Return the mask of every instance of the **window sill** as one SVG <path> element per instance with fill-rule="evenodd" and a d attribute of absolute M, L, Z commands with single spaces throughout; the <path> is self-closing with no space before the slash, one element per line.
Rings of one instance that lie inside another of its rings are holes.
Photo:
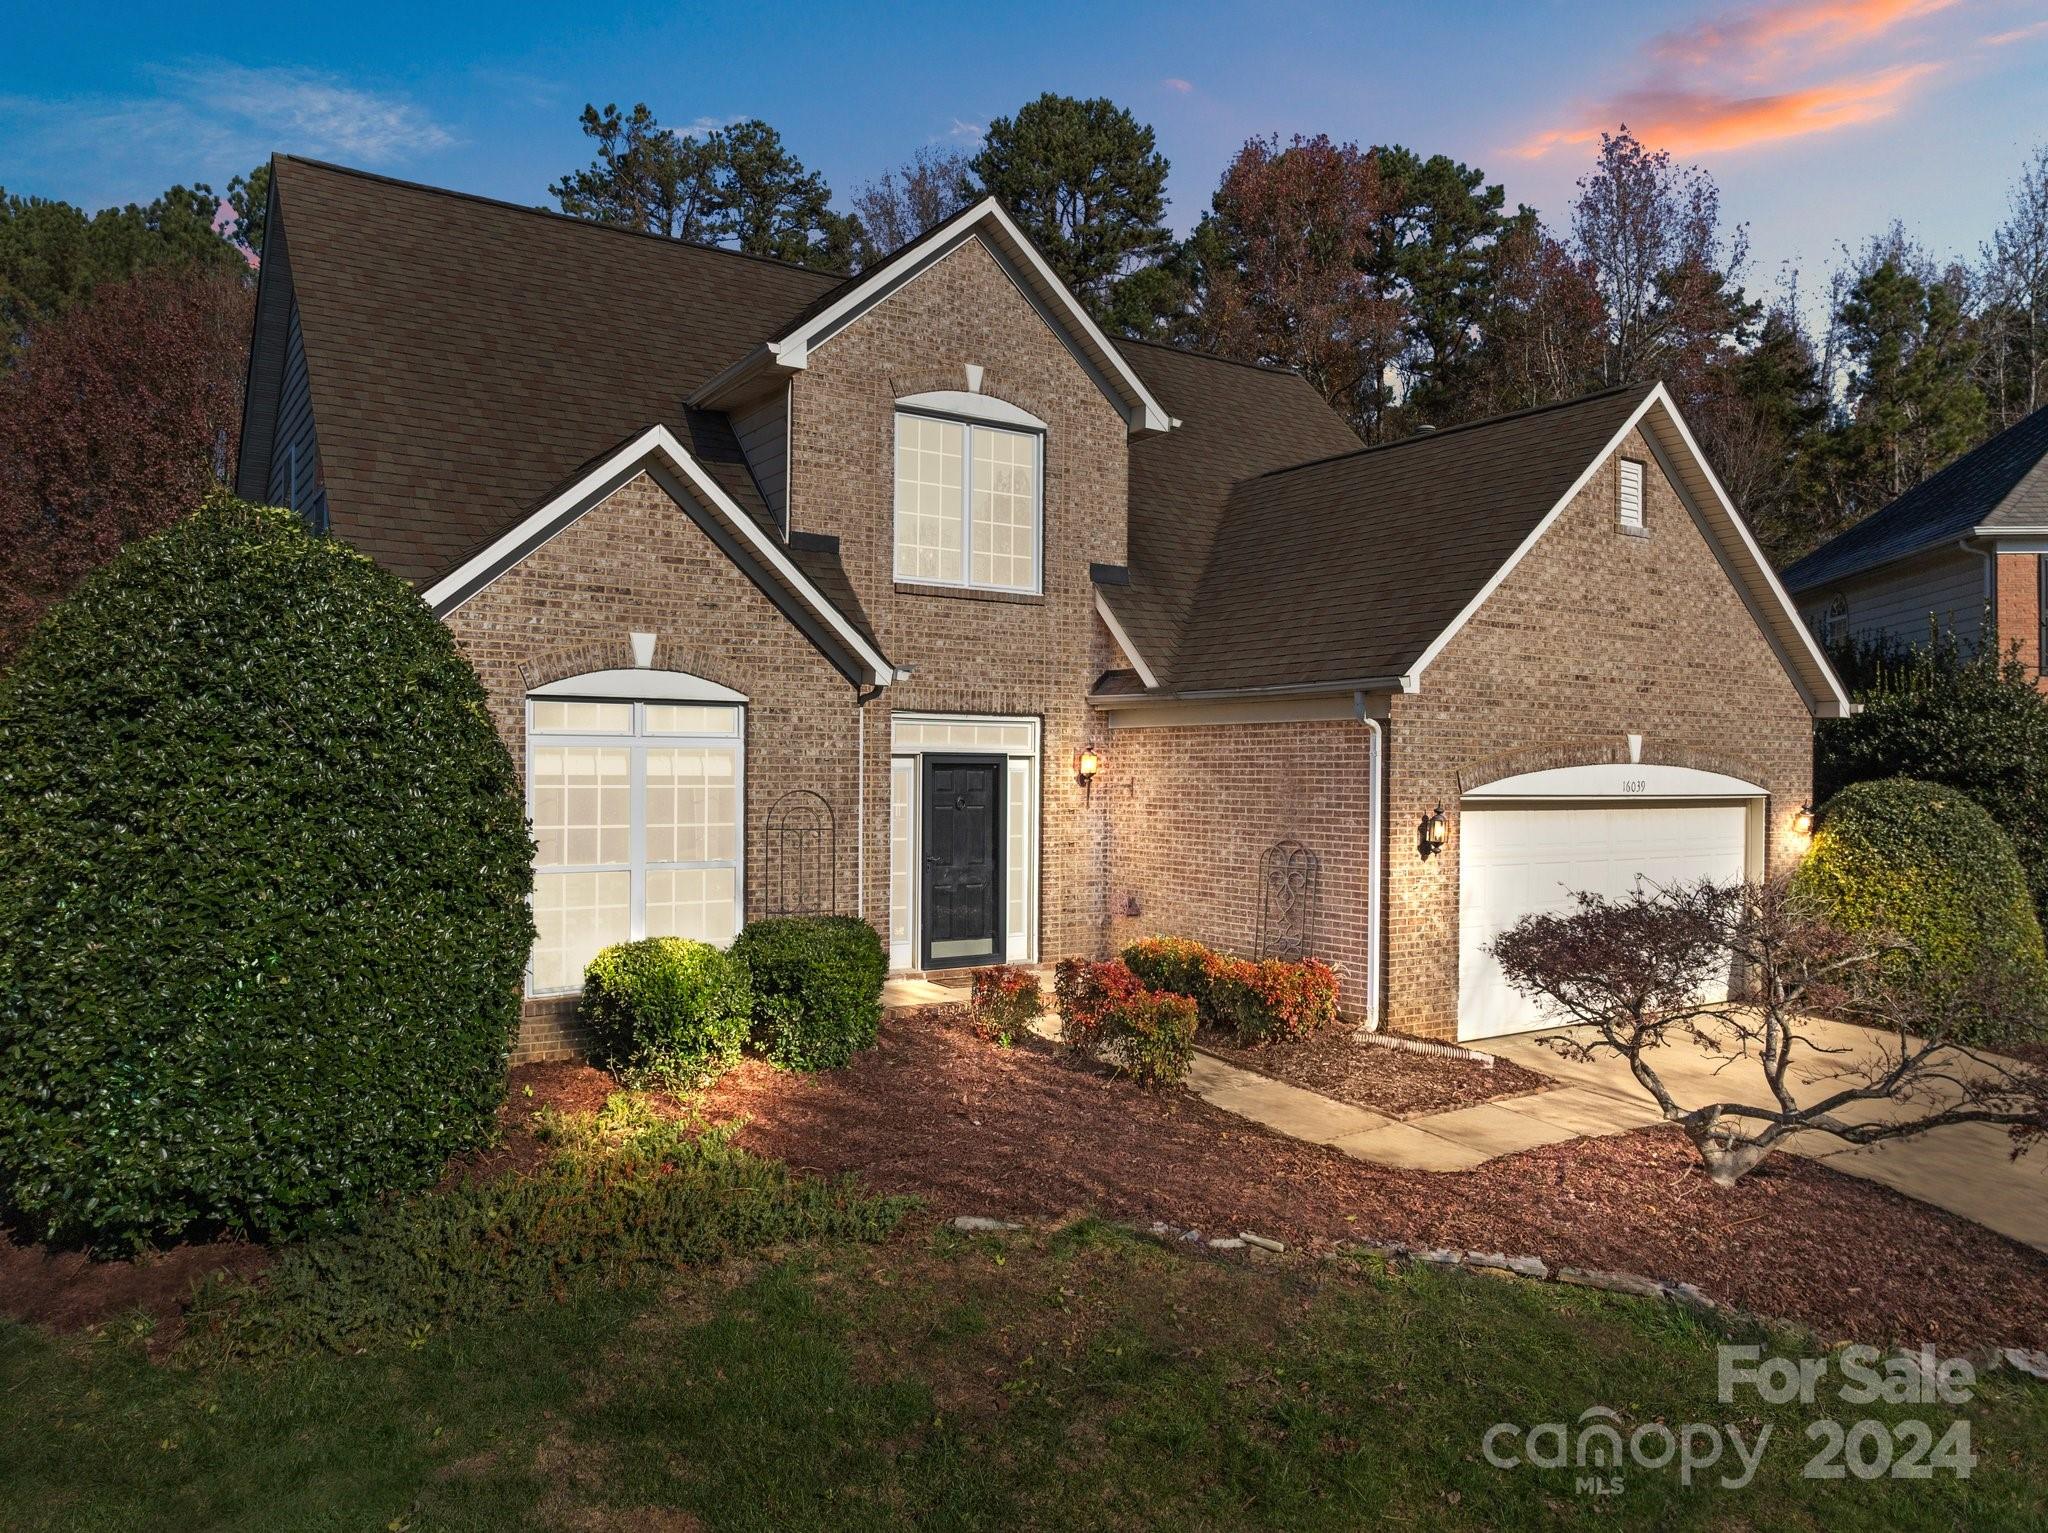
<path fill-rule="evenodd" d="M 1634 538 L 1647 538 L 1650 530 L 1646 527 L 1632 527 L 1618 524 L 1615 530 L 1622 536 Z"/>
<path fill-rule="evenodd" d="M 1043 593 L 1013 592 L 982 588 L 895 580 L 893 587 L 897 595 L 928 596 L 980 601 L 1029 605 L 1043 605 L 1046 599 Z"/>

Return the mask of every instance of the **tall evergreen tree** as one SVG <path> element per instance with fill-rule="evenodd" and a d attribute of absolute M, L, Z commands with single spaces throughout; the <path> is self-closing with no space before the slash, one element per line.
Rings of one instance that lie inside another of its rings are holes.
<path fill-rule="evenodd" d="M 1164 221 L 1167 160 L 1158 152 L 1152 129 L 1106 98 L 1083 100 L 1046 93 L 1009 116 L 994 119 L 969 167 L 979 190 L 996 196 L 1042 249 L 1052 267 L 1100 319 L 1113 313 L 1118 285 L 1170 255 L 1175 243 Z"/>

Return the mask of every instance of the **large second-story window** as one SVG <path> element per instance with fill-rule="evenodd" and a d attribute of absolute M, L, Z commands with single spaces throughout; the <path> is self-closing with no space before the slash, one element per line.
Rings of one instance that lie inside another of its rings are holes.
<path fill-rule="evenodd" d="M 742 906 L 742 831 L 743 714 L 739 706 L 602 700 L 574 701 L 533 698 L 528 705 L 529 810 L 536 844 L 533 908 L 538 934 L 532 957 L 532 994 L 562 993 L 580 987 L 587 962 L 604 946 L 644 937 L 681 936 L 724 945 L 737 934 Z"/>
<path fill-rule="evenodd" d="M 905 411 L 896 415 L 895 572 L 897 580 L 1030 593 L 1041 590 L 1043 434 Z"/>

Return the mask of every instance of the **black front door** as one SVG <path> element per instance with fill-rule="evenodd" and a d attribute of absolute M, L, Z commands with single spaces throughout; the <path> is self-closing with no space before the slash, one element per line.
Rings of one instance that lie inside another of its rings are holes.
<path fill-rule="evenodd" d="M 982 756 L 928 756 L 924 758 L 922 918 L 924 966 L 929 969 L 1001 963 L 1004 956 L 1002 851 L 1003 847 L 1005 758 Z"/>

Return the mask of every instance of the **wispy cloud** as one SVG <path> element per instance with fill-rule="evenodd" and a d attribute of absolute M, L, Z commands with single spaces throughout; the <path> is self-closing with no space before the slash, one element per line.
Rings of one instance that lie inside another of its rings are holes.
<path fill-rule="evenodd" d="M 2032 24 L 1992 34 L 1982 39 L 1983 46 L 1993 49 L 2007 47 L 2048 34 L 2048 19 Z"/>
<path fill-rule="evenodd" d="M 0 96 L 0 136 L 25 165 L 44 160 L 72 167 L 67 180 L 99 179 L 118 198 L 145 194 L 169 182 L 224 178 L 279 150 L 345 160 L 371 167 L 392 166 L 457 143 L 455 133 L 426 109 L 400 94 L 373 90 L 322 72 L 293 68 L 251 68 L 226 62 L 199 60 L 153 70 L 148 92 L 60 97 Z M 94 179 L 76 176 L 81 147 L 98 172 Z"/>
<path fill-rule="evenodd" d="M 986 134 L 986 124 L 956 118 L 952 119 L 943 137 L 954 142 L 965 143 L 979 143 Z"/>
<path fill-rule="evenodd" d="M 1955 6 L 1959 0 L 1784 0 L 1777 4 L 1709 17 L 1690 27 L 1655 38 L 1649 48 L 1657 56 L 1689 64 L 1704 64 L 1732 52 L 1753 60 L 1769 62 L 1793 45 L 1832 52 L 1877 39 L 1909 22 Z"/>
<path fill-rule="evenodd" d="M 1192 93 L 1196 88 L 1189 80 L 1178 77 L 1166 77 L 1160 83 L 1167 89 L 1175 93 L 1184 94 Z"/>
<path fill-rule="evenodd" d="M 1582 104 L 1565 119 L 1533 133 L 1512 151 L 1529 159 L 1590 141 L 1621 123 L 1652 146 L 1683 153 L 1745 149 L 1800 139 L 1892 117 L 1909 102 L 1916 88 L 1952 61 L 1922 23 L 1957 6 L 1961 0 L 1780 0 L 1710 15 L 1687 27 L 1650 38 L 1638 53 L 1634 82 Z"/>
<path fill-rule="evenodd" d="M 1870 75 L 1769 94 L 1740 96 L 1675 88 L 1626 92 L 1610 100 L 1597 122 L 1546 131 L 1518 146 L 1516 152 L 1526 157 L 1540 156 L 1555 147 L 1593 142 L 1601 131 L 1624 121 L 1642 142 L 1683 154 L 1739 149 L 1874 121 L 1894 114 L 1911 86 L 1941 67 L 1932 63 L 1900 66 Z"/>

